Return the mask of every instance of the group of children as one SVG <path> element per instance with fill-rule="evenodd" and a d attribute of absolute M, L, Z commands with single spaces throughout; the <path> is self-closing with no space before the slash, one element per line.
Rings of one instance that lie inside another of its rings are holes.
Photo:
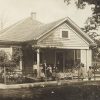
<path fill-rule="evenodd" d="M 45 63 L 43 65 L 42 63 L 39 67 L 39 75 L 42 79 L 49 78 L 53 78 L 54 74 L 53 76 L 54 72 L 56 73 L 57 72 L 57 68 L 53 67 L 50 65 L 46 66 L 48 65 Z M 87 75 L 88 79 L 88 80 L 92 80 L 91 79 L 93 76 L 93 69 L 90 65 L 88 71 L 87 70 L 87 74 L 84 66 L 84 64 L 80 64 L 78 70 L 78 78 L 83 80 L 84 79 L 85 79 Z M 33 65 L 33 69 L 34 77 L 38 77 L 37 76 L 38 72 L 37 74 L 38 68 L 38 67 L 36 63 Z"/>
<path fill-rule="evenodd" d="M 53 67 L 50 65 L 48 65 L 44 63 L 45 64 L 40 64 L 39 69 L 39 74 L 40 78 L 52 78 L 53 72 L 55 69 L 55 67 Z M 37 74 L 38 71 L 38 67 L 36 63 L 33 65 L 33 73 L 35 78 L 36 78 L 38 73 Z"/>
<path fill-rule="evenodd" d="M 84 69 L 84 64 L 81 64 L 79 69 L 78 74 L 79 79 L 83 79 L 82 80 L 86 78 L 87 75 L 89 81 L 90 80 L 93 78 L 93 69 L 90 65 L 88 71 L 87 70 L 87 74 L 85 68 Z"/>
<path fill-rule="evenodd" d="M 50 66 L 46 66 L 40 65 L 40 77 L 43 78 L 51 78 L 52 76 L 52 67 L 49 65 Z"/>

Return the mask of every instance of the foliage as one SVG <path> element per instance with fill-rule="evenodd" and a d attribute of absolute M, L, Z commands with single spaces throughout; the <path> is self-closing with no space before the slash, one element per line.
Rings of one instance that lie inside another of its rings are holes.
<path fill-rule="evenodd" d="M 94 5 L 91 9 L 93 12 L 92 17 L 90 17 L 86 20 L 85 27 L 83 29 L 84 32 L 88 34 L 91 38 L 95 40 L 95 37 L 99 36 L 97 32 L 98 29 L 100 25 L 100 0 L 64 0 L 65 3 L 66 1 L 68 5 L 69 4 L 73 1 L 75 2 L 73 3 L 75 3 L 77 8 L 82 9 L 84 9 L 86 5 L 87 4 Z M 100 42 L 95 41 L 98 43 Z"/>
<path fill-rule="evenodd" d="M 22 58 L 22 55 L 21 48 L 15 47 L 13 49 L 12 60 L 17 64 L 19 64 L 20 58 L 21 56 Z"/>
<path fill-rule="evenodd" d="M 8 58 L 7 55 L 5 51 L 1 50 L 0 53 L 0 63 L 5 62 L 9 59 Z"/>
<path fill-rule="evenodd" d="M 93 59 L 97 61 L 99 60 L 100 62 L 100 49 L 99 51 L 100 45 L 100 40 L 96 40 L 95 36 L 96 37 L 99 36 L 97 32 L 98 29 L 100 25 L 100 0 L 64 0 L 65 3 L 66 1 L 67 5 L 71 3 L 73 1 L 75 2 L 73 3 L 75 3 L 77 8 L 80 9 L 84 9 L 86 5 L 86 4 L 93 5 L 95 6 L 91 7 L 91 9 L 93 13 L 92 12 L 92 17 L 90 17 L 86 20 L 85 27 L 84 26 L 83 31 L 89 35 L 92 39 L 94 39 L 97 44 L 97 46 L 92 48 L 93 50 Z"/>
<path fill-rule="evenodd" d="M 63 1 L 66 2 L 68 4 L 72 3 L 70 2 L 73 1 L 74 1 L 76 5 L 76 7 L 80 9 L 84 9 L 86 5 L 86 3 L 91 4 L 92 5 L 93 3 L 94 7 L 90 9 L 93 11 L 93 17 L 92 15 L 91 19 L 95 20 L 93 21 L 100 25 L 100 0 L 65 0 Z M 91 20 L 90 19 L 90 21 L 91 21 Z"/>
<path fill-rule="evenodd" d="M 13 66 L 16 64 L 14 62 L 8 59 L 8 56 L 6 52 L 2 50 L 0 52 L 0 66 L 4 67 L 4 66 L 8 67 Z"/>

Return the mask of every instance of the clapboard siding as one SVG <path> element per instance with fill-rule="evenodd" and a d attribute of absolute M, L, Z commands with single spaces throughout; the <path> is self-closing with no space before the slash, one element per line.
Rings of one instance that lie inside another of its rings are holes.
<path fill-rule="evenodd" d="M 89 44 L 86 42 L 88 41 L 86 41 L 77 33 L 72 29 L 65 24 L 67 23 L 64 23 L 57 28 L 52 31 L 44 36 L 45 37 L 42 37 L 38 43 L 39 46 L 48 46 L 59 47 L 63 47 L 65 48 L 70 47 L 68 48 L 73 47 L 89 47 Z M 63 30 L 64 29 L 68 29 L 69 31 L 70 38 L 69 39 L 61 38 L 61 30 Z"/>

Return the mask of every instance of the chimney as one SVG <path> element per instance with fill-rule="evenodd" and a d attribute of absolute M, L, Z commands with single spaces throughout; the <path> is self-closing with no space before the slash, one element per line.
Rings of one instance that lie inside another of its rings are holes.
<path fill-rule="evenodd" d="M 31 18 L 34 20 L 36 20 L 36 12 L 31 12 Z"/>

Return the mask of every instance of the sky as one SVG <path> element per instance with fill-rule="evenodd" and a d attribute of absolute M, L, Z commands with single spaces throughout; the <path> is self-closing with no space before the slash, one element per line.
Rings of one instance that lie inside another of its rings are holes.
<path fill-rule="evenodd" d="M 89 18 L 92 15 L 91 6 L 85 6 L 87 7 L 83 10 L 80 10 L 76 8 L 74 3 L 71 4 L 67 6 L 66 3 L 65 4 L 63 0 L 0 0 L 0 19 L 3 19 L 6 26 L 7 26 L 16 22 L 24 18 L 25 18 L 29 17 L 31 12 L 36 12 L 37 14 L 37 18 L 36 16 L 37 20 L 38 20 L 44 23 L 48 23 L 54 21 L 55 21 L 62 18 L 69 17 L 75 22 L 78 26 L 83 27 L 85 22 L 88 16 Z"/>

